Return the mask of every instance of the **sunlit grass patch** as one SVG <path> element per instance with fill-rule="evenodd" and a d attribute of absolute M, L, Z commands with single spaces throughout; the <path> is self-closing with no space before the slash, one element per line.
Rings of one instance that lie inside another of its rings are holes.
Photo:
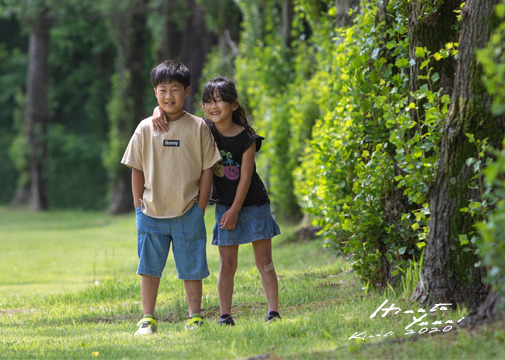
<path fill-rule="evenodd" d="M 475 332 L 461 331 L 433 336 L 422 335 L 404 336 L 406 326 L 412 321 L 412 314 L 389 314 L 382 318 L 382 310 L 373 318 L 369 317 L 384 301 L 403 310 L 419 310 L 408 301 L 416 270 L 407 270 L 411 277 L 407 286 L 384 292 L 364 288 L 347 262 L 323 247 L 323 240 L 305 241 L 286 240 L 283 236 L 292 236 L 295 228 L 282 225 L 283 234 L 273 240 L 274 263 L 279 279 L 281 320 L 268 324 L 264 322 L 267 306 L 251 245 L 242 246 L 239 252 L 239 266 L 236 277 L 232 312 L 236 322 L 236 327 L 218 327 L 217 321 L 220 314 L 217 290 L 219 256 L 217 247 L 208 244 L 208 259 L 211 275 L 203 281 L 202 312 L 206 320 L 204 326 L 194 331 L 185 331 L 184 323 L 188 314 L 183 282 L 178 279 L 171 256 L 161 281 L 157 305 L 158 333 L 151 337 L 136 338 L 133 334 L 142 312 L 140 292 L 140 278 L 136 273 L 136 236 L 134 216 L 112 217 L 99 213 L 63 213 L 29 214 L 19 212 L 0 218 L 2 233 L 0 245 L 9 255 L 26 264 L 19 273 L 6 266 L 0 269 L 0 358 L 15 359 L 139 359 L 147 357 L 154 359 L 188 358 L 215 359 L 245 359 L 251 357 L 270 359 L 353 359 L 361 358 L 438 359 L 450 354 L 453 358 L 472 358 L 471 351 L 482 349 L 483 358 L 498 358 L 505 350 L 505 333 L 503 326 Z M 430 321 L 452 319 L 456 320 L 465 315 L 465 308 L 436 314 Z M 206 217 L 208 232 L 212 229 L 213 209 L 209 208 Z M 352 338 L 355 333 L 364 339 Z M 416 325 L 417 333 L 423 328 Z M 19 241 L 19 247 L 12 242 Z"/>

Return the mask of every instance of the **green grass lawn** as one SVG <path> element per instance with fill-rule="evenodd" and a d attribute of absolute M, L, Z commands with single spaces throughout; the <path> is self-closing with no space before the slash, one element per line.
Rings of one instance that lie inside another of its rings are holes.
<path fill-rule="evenodd" d="M 211 274 L 204 282 L 203 312 L 207 320 L 202 328 L 188 332 L 183 328 L 187 310 L 182 282 L 177 277 L 172 257 L 168 262 L 161 284 L 157 307 L 158 332 L 155 336 L 139 338 L 132 336 L 141 314 L 139 277 L 135 273 L 137 264 L 134 214 L 114 217 L 94 212 L 51 212 L 39 214 L 2 208 L 0 212 L 0 247 L 1 251 L 0 284 L 0 359 L 173 359 L 318 359 L 500 359 L 505 353 L 505 326 L 503 322 L 475 329 L 429 334 L 434 328 L 448 326 L 446 321 L 456 321 L 465 315 L 465 310 L 436 312 L 436 316 L 427 315 L 427 324 L 410 326 L 418 335 L 404 335 L 415 317 L 423 316 L 408 300 L 408 290 L 384 293 L 364 290 L 347 262 L 323 247 L 322 241 L 297 241 L 292 227 L 281 224 L 282 235 L 274 239 L 274 261 L 279 278 L 282 321 L 266 324 L 263 320 L 267 307 L 250 245 L 242 246 L 239 253 L 239 268 L 236 275 L 233 313 L 237 326 L 230 328 L 217 327 L 219 312 L 216 284 L 219 262 L 217 247 L 208 244 L 208 257 Z M 385 300 L 402 310 L 395 316 L 392 312 L 383 318 L 380 310 L 375 317 L 369 318 Z M 206 218 L 210 235 L 213 219 L 213 209 L 209 208 Z M 414 309 L 414 315 L 403 312 Z M 442 326 L 433 325 L 438 320 Z"/>

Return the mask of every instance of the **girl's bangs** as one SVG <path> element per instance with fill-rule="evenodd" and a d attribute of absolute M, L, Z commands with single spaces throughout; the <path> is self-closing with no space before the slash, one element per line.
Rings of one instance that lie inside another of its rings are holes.
<path fill-rule="evenodd" d="M 236 97 L 230 89 L 227 89 L 227 84 L 224 82 L 208 82 L 204 88 L 202 95 L 202 101 L 204 102 L 215 101 L 216 96 L 216 92 L 223 101 L 231 103 L 236 100 Z"/>
<path fill-rule="evenodd" d="M 204 88 L 202 95 L 202 101 L 205 102 L 215 101 L 214 92 L 215 94 L 215 84 L 211 83 L 207 83 Z"/>

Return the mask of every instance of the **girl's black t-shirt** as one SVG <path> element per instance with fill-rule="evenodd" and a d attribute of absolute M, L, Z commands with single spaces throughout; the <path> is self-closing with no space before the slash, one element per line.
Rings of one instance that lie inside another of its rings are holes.
<path fill-rule="evenodd" d="M 215 164 L 213 168 L 213 185 L 211 195 L 209 201 L 210 204 L 220 204 L 228 206 L 232 206 L 240 179 L 242 158 L 243 154 L 253 142 L 256 142 L 256 151 L 260 150 L 262 142 L 264 138 L 245 129 L 235 136 L 229 137 L 221 135 L 212 121 L 204 119 L 211 130 L 222 157 L 222 160 Z M 250 187 L 242 206 L 262 205 L 270 202 L 265 186 L 256 171 L 256 165 L 254 164 Z"/>

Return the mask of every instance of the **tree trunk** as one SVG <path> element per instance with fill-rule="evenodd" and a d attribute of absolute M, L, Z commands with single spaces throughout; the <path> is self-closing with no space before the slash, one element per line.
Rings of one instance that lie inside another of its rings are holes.
<path fill-rule="evenodd" d="M 206 27 L 203 10 L 194 0 L 187 0 L 186 4 L 190 10 L 191 15 L 186 19 L 181 50 L 181 61 L 187 66 L 191 73 L 191 91 L 184 104 L 184 110 L 192 113 L 197 102 L 195 95 L 200 93 L 199 85 L 201 76 L 205 63 L 207 54 L 210 52 L 211 46 L 216 43 L 216 39 Z"/>
<path fill-rule="evenodd" d="M 292 24 L 294 13 L 293 5 L 291 0 L 282 0 L 282 14 L 281 27 L 280 31 L 283 41 L 283 47 L 287 48 L 291 47 L 292 38 L 291 33 L 292 28 Z"/>
<path fill-rule="evenodd" d="M 445 44 L 449 42 L 457 42 L 457 31 L 455 30 L 457 22 L 455 10 L 459 9 L 461 2 L 460 0 L 446 0 L 435 12 L 426 14 L 421 3 L 426 3 L 419 0 L 408 3 L 409 41 L 409 59 L 416 59 L 415 52 L 416 47 L 426 47 L 432 54 L 444 48 Z M 438 73 L 440 77 L 439 87 L 443 89 L 444 94 L 451 94 L 454 82 L 455 62 L 453 57 L 449 57 L 432 63 L 433 71 Z M 418 77 L 420 73 L 421 60 L 409 68 L 409 90 L 413 92 L 417 91 L 422 84 L 418 84 Z M 412 110 L 412 115 L 415 115 L 415 110 Z"/>
<path fill-rule="evenodd" d="M 349 12 L 351 9 L 355 10 L 359 8 L 360 4 L 360 0 L 335 0 L 335 5 L 337 9 L 336 22 L 336 27 L 340 28 L 345 27 L 352 25 L 353 20 L 353 16 L 350 15 Z M 387 0 L 378 3 L 379 8 L 382 6 L 387 7 Z M 385 18 L 386 22 L 387 20 L 386 16 L 383 16 Z"/>
<path fill-rule="evenodd" d="M 202 72 L 205 65 L 206 56 L 210 51 L 212 46 L 217 43 L 216 36 L 206 29 L 205 16 L 203 9 L 197 4 L 195 0 L 189 0 L 185 2 L 177 3 L 169 1 L 163 3 L 160 10 L 163 15 L 163 29 L 161 47 L 157 52 L 159 62 L 169 59 L 176 59 L 182 62 L 187 66 L 191 73 L 191 91 L 184 104 L 184 110 L 193 113 L 197 102 L 195 97 L 199 92 L 199 85 Z M 179 30 L 176 21 L 176 17 L 182 18 L 183 29 Z"/>
<path fill-rule="evenodd" d="M 121 99 L 121 108 L 115 108 L 116 114 L 108 114 L 114 118 L 111 126 L 117 127 L 112 133 L 121 140 L 122 147 L 120 151 L 124 150 L 138 122 L 146 117 L 145 108 L 145 91 L 149 74 L 145 70 L 145 46 L 148 30 L 146 26 L 147 18 L 147 8 L 148 0 L 132 0 L 127 8 L 118 7 L 113 14 L 115 29 L 112 33 L 118 50 L 118 80 L 116 99 Z M 131 173 L 126 167 L 118 165 L 114 175 L 114 182 L 109 207 L 109 214 L 120 214 L 132 211 L 133 205 L 131 190 Z M 118 163 L 122 154 L 116 154 Z"/>
<path fill-rule="evenodd" d="M 468 0 L 462 12 L 461 30 L 454 88 L 449 112 L 445 122 L 441 146 L 440 161 L 435 184 L 430 194 L 431 222 L 421 277 L 412 299 L 423 305 L 432 305 L 436 303 L 466 304 L 474 308 L 483 302 L 490 290 L 481 282 L 485 273 L 485 268 L 474 266 L 478 259 L 472 250 L 465 252 L 459 241 L 458 234 L 469 234 L 473 229 L 474 222 L 469 214 L 460 212 L 461 208 L 466 207 L 470 199 L 479 199 L 481 194 L 468 188 L 473 174 L 466 164 L 466 160 L 471 157 L 476 158 L 477 149 L 475 144 L 470 143 L 465 134 L 470 133 L 474 134 L 476 139 L 488 138 L 491 146 L 500 145 L 503 139 L 505 120 L 503 116 L 493 116 L 490 112 L 490 99 L 481 81 L 482 68 L 476 61 L 474 53 L 476 49 L 483 47 L 489 37 L 489 19 L 497 0 L 488 2 Z"/>
<path fill-rule="evenodd" d="M 473 325 L 479 325 L 488 323 L 500 320 L 504 318 L 505 314 L 503 310 L 499 307 L 501 300 L 499 293 L 495 291 L 491 291 L 484 301 L 484 302 L 480 304 L 478 308 L 471 312 L 460 324 L 461 327 L 465 327 Z"/>
<path fill-rule="evenodd" d="M 116 176 L 113 190 L 111 194 L 109 209 L 109 214 L 115 215 L 127 213 L 132 211 L 133 207 L 133 201 L 131 185 L 131 171 L 125 167 L 120 169 L 118 174 Z"/>
<path fill-rule="evenodd" d="M 178 30 L 175 19 L 180 10 L 172 0 L 165 0 L 161 5 L 160 10 L 163 16 L 163 28 L 161 45 L 157 52 L 157 57 L 158 63 L 170 59 L 175 59 L 179 57 L 182 44 L 182 34 L 180 30 Z"/>
<path fill-rule="evenodd" d="M 29 167 L 29 185 L 20 187 L 11 205 L 28 205 L 35 211 L 47 210 L 48 204 L 45 185 L 45 169 L 47 165 L 47 135 L 49 118 L 47 108 L 47 85 L 49 73 L 48 61 L 50 40 L 49 33 L 52 22 L 46 11 L 40 11 L 38 18 L 26 20 L 30 26 L 29 45 L 29 55 L 27 76 L 26 97 L 24 120 L 26 143 L 26 148 Z"/>

